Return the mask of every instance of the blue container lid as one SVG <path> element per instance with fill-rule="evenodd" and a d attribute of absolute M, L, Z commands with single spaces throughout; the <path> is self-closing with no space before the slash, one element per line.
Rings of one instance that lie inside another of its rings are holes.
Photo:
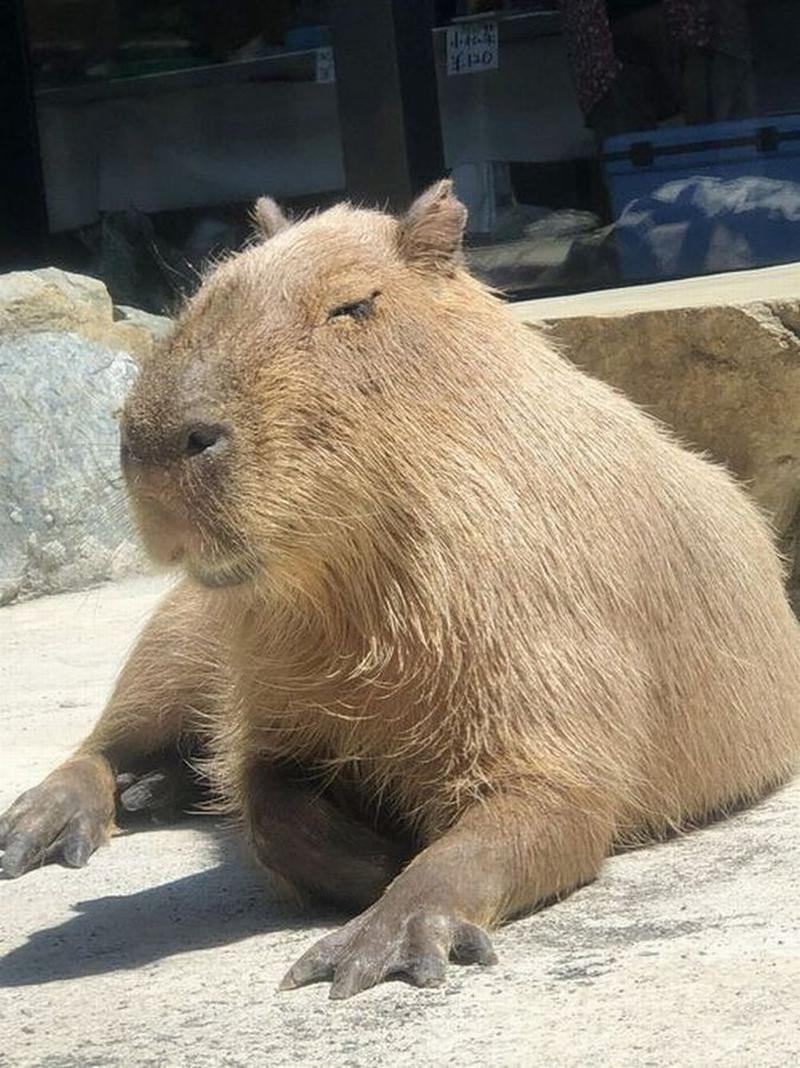
<path fill-rule="evenodd" d="M 643 167 L 662 165 L 671 157 L 678 157 L 697 152 L 728 152 L 737 148 L 752 152 L 768 153 L 779 150 L 784 142 L 800 142 L 800 115 L 769 116 L 689 126 L 675 126 L 628 133 L 611 137 L 604 142 L 602 158 L 610 173 L 622 173 L 632 166 Z"/>

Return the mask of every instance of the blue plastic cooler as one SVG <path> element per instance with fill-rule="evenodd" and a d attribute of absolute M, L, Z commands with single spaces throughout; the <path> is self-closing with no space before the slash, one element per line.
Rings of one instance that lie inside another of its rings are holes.
<path fill-rule="evenodd" d="M 702 273 L 703 231 L 719 225 L 731 225 L 754 250 L 747 267 L 800 260 L 800 114 L 635 132 L 609 138 L 603 146 L 603 169 L 615 223 L 623 219 L 618 229 L 621 273 L 629 281 L 645 277 L 649 269 L 637 254 L 637 240 L 630 240 L 634 226 L 656 225 L 652 220 L 662 217 L 666 223 L 687 224 L 692 228 L 692 239 L 682 257 L 680 274 Z M 692 248 L 697 249 L 694 263 Z"/>

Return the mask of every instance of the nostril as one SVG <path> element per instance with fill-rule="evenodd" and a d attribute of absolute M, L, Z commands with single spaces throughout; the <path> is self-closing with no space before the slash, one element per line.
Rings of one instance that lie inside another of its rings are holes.
<path fill-rule="evenodd" d="M 226 428 L 219 424 L 206 424 L 196 423 L 186 428 L 184 440 L 184 452 L 187 457 L 194 457 L 220 444 L 227 436 Z"/>

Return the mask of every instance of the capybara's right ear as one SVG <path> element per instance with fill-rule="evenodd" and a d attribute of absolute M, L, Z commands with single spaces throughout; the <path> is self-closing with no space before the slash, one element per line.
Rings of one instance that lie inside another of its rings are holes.
<path fill-rule="evenodd" d="M 275 201 L 270 197 L 264 196 L 257 200 L 252 213 L 252 219 L 256 228 L 266 241 L 291 225 L 290 220 Z"/>
<path fill-rule="evenodd" d="M 460 257 L 463 235 L 467 219 L 467 210 L 454 194 L 452 181 L 448 179 L 437 182 L 417 198 L 400 221 L 398 237 L 400 251 L 405 261 L 436 269 L 450 270 Z"/>

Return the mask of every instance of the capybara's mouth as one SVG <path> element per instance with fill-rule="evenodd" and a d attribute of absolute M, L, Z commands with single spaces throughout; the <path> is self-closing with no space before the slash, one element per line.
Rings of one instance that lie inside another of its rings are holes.
<path fill-rule="evenodd" d="M 257 569 L 254 561 L 250 558 L 241 558 L 218 564 L 210 564 L 202 561 L 192 560 L 185 560 L 184 564 L 187 575 L 206 588 L 224 588 L 242 585 L 253 578 Z"/>

